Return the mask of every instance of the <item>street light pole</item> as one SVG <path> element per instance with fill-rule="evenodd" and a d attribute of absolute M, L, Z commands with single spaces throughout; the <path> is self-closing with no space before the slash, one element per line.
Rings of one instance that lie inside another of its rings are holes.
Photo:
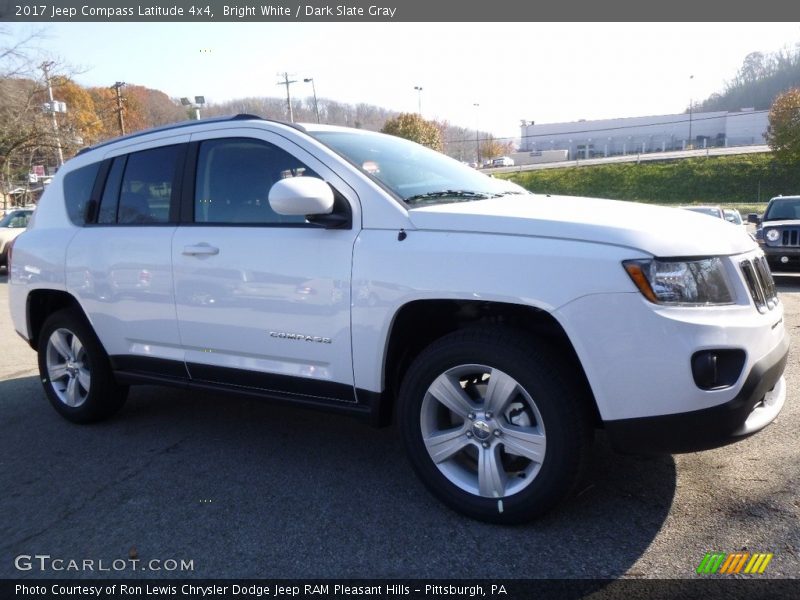
<path fill-rule="evenodd" d="M 205 103 L 205 96 L 194 96 L 195 104 L 195 114 L 196 120 L 201 120 L 201 114 L 200 112 Z"/>
<path fill-rule="evenodd" d="M 44 73 L 45 78 L 48 91 L 49 103 L 55 137 L 59 167 L 64 164 L 64 160 L 62 147 L 60 139 L 58 124 L 56 116 L 57 109 L 54 99 L 49 71 L 49 69 L 56 63 L 50 62 L 43 62 L 41 66 Z"/>
<path fill-rule="evenodd" d="M 320 121 L 320 117 L 316 92 L 315 88 L 314 79 L 312 78 L 303 78 L 305 83 L 311 82 L 314 101 L 314 105 L 317 122 L 319 125 Z"/>
<path fill-rule="evenodd" d="M 421 111 L 421 93 L 423 89 L 422 87 L 418 86 L 414 86 L 414 88 L 418 93 L 418 113 L 421 117 L 422 112 Z"/>
<path fill-rule="evenodd" d="M 479 116 L 479 111 L 480 103 L 473 103 L 473 105 L 476 109 L 476 163 L 478 168 L 480 168 L 481 164 L 480 148 L 479 143 L 479 126 L 478 122 Z"/>
<path fill-rule="evenodd" d="M 693 149 L 692 134 L 692 129 L 693 107 L 693 96 L 691 83 L 694 78 L 694 75 L 690 75 L 689 79 L 690 81 L 690 93 L 689 116 L 689 144 L 691 149 Z"/>
<path fill-rule="evenodd" d="M 179 100 L 183 106 L 187 107 L 187 111 L 191 108 L 194 113 L 195 120 L 200 120 L 200 110 L 205 103 L 205 99 L 204 96 L 194 96 L 194 103 L 187 97 L 183 97 Z"/>

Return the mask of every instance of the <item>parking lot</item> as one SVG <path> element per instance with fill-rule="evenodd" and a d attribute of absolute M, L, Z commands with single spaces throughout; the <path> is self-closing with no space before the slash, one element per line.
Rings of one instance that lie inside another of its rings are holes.
<path fill-rule="evenodd" d="M 800 275 L 776 277 L 793 343 L 786 374 L 790 398 L 780 416 L 767 430 L 736 445 L 696 454 L 650 457 L 619 455 L 598 436 L 589 480 L 578 496 L 543 519 L 523 527 L 501 527 L 474 522 L 449 511 L 427 493 L 404 458 L 399 439 L 391 429 L 375 430 L 348 418 L 271 405 L 265 402 L 156 387 L 134 388 L 120 416 L 93 426 L 75 426 L 60 418 L 47 403 L 37 377 L 35 353 L 13 332 L 9 318 L 7 281 L 3 273 L 0 286 L 0 577 L 99 576 L 319 578 L 378 577 L 463 578 L 691 578 L 706 552 L 766 552 L 775 554 L 763 577 L 797 577 L 800 573 L 800 300 Z M 149 565 L 191 561 L 191 571 L 162 569 L 155 572 L 60 572 L 16 569 L 15 556 L 38 554 L 75 561 L 137 558 Z"/>

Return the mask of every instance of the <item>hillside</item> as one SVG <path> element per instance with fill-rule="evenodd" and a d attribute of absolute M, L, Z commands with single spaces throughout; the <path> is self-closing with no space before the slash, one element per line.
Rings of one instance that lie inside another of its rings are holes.
<path fill-rule="evenodd" d="M 710 111 L 727 110 L 731 111 L 746 107 L 752 107 L 759 111 L 769 109 L 777 95 L 788 89 L 800 86 L 800 45 L 794 48 L 768 54 L 753 52 L 746 57 L 739 71 L 733 79 L 727 82 L 723 91 L 711 96 L 699 104 L 696 109 Z"/>
<path fill-rule="evenodd" d="M 505 177 L 536 193 L 544 193 L 598 197 L 663 204 L 714 203 L 730 203 L 749 204 L 766 201 L 772 196 L 800 193 L 800 170 L 784 168 L 774 160 L 771 153 L 697 158 L 659 162 L 615 164 L 529 171 L 510 174 Z"/>

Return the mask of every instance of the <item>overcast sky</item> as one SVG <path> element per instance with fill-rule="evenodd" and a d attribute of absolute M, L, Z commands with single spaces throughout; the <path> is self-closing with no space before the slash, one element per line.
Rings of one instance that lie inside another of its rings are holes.
<path fill-rule="evenodd" d="M 211 102 L 247 96 L 282 96 L 285 88 L 276 86 L 278 72 L 289 71 L 299 82 L 291 86 L 292 96 L 311 96 L 311 88 L 301 80 L 313 76 L 318 96 L 350 103 L 364 102 L 400 111 L 417 111 L 418 97 L 415 86 L 422 86 L 422 115 L 488 131 L 500 136 L 518 136 L 521 118 L 542 123 L 677 113 L 687 108 L 690 98 L 700 99 L 723 89 L 724 83 L 735 75 L 745 56 L 752 51 L 771 52 L 800 43 L 800 23 L 632 23 L 618 24 L 596 23 L 485 23 L 426 24 L 422 23 L 203 23 L 199 24 L 59 23 L 44 26 L 47 37 L 40 45 L 43 56 L 58 58 L 84 71 L 75 78 L 84 85 L 105 86 L 124 81 L 162 90 L 173 97 L 203 95 Z M 16 37 L 32 30 L 34 25 L 6 23 L 6 29 Z"/>

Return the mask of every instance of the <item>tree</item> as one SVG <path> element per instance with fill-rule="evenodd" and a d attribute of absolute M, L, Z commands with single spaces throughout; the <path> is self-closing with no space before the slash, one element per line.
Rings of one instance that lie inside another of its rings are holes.
<path fill-rule="evenodd" d="M 0 169 L 4 189 L 10 189 L 24 181 L 31 165 L 47 156 L 52 164 L 55 147 L 52 124 L 41 109 L 41 86 L 29 79 L 0 77 Z"/>
<path fill-rule="evenodd" d="M 34 59 L 35 51 L 34 46 L 41 36 L 41 32 L 35 32 L 20 40 L 13 40 L 6 28 L 0 28 L 0 192 L 4 193 L 8 190 L 27 184 L 27 175 L 32 164 L 39 164 L 53 157 L 56 148 L 52 122 L 42 109 L 41 93 L 45 88 L 43 81 L 35 79 L 38 75 Z"/>
<path fill-rule="evenodd" d="M 87 92 L 91 97 L 94 104 L 97 117 L 100 122 L 101 132 L 98 139 L 109 139 L 121 135 L 118 122 L 116 96 L 115 91 L 109 87 L 92 87 L 87 89 Z"/>
<path fill-rule="evenodd" d="M 97 113 L 94 100 L 90 93 L 86 89 L 65 76 L 58 75 L 51 78 L 51 83 L 55 99 L 65 103 L 67 107 L 67 112 L 59 117 L 59 133 L 65 156 L 71 156 L 82 147 L 104 139 L 104 132 L 103 123 Z M 40 93 L 40 102 L 44 104 L 48 100 L 47 92 L 43 89 Z"/>
<path fill-rule="evenodd" d="M 800 165 L 800 88 L 793 88 L 777 96 L 771 108 L 769 114 L 769 124 L 766 137 L 768 143 L 774 152 L 778 160 L 787 165 Z"/>
<path fill-rule="evenodd" d="M 753 107 L 757 110 L 767 110 L 780 93 L 792 87 L 800 85 L 800 44 L 792 48 L 785 48 L 776 52 L 767 54 L 753 52 L 747 55 L 734 78 L 726 83 L 722 92 L 713 94 L 705 100 L 699 103 L 699 109 L 706 111 L 734 111 L 747 107 Z"/>
<path fill-rule="evenodd" d="M 737 77 L 742 83 L 747 84 L 763 79 L 769 75 L 769 69 L 767 60 L 764 54 L 760 52 L 752 52 L 746 56 L 741 67 Z"/>
<path fill-rule="evenodd" d="M 513 142 L 507 142 L 503 143 L 497 140 L 490 134 L 484 139 L 480 140 L 480 147 L 482 158 L 489 159 L 511 153 L 513 150 Z"/>
<path fill-rule="evenodd" d="M 411 140 L 438 151 L 442 151 L 443 147 L 442 137 L 440 129 L 436 122 L 424 120 L 420 115 L 413 113 L 403 113 L 393 118 L 388 119 L 380 132 Z"/>
<path fill-rule="evenodd" d="M 130 84 L 123 88 L 123 95 L 126 101 L 126 124 L 131 132 L 186 120 L 186 115 L 182 107 L 167 96 L 164 92 L 137 85 Z"/>

